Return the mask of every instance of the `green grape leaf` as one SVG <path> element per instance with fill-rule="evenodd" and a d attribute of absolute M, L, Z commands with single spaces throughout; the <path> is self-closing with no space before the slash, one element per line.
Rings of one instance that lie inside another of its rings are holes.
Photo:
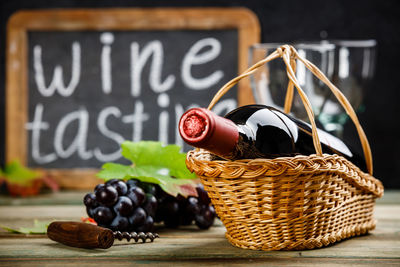
<path fill-rule="evenodd" d="M 98 177 L 107 180 L 116 178 L 121 179 L 127 179 L 134 178 L 144 182 L 157 184 L 166 192 L 172 195 L 176 196 L 180 194 L 186 197 L 192 195 L 197 197 L 196 187 L 199 182 L 195 174 L 192 174 L 185 166 L 186 154 L 180 152 L 180 147 L 176 145 L 169 145 L 163 146 L 160 142 L 148 141 L 135 142 L 126 141 L 121 145 L 122 149 L 122 155 L 133 163 L 131 166 L 113 163 L 107 163 L 102 166 L 102 170 L 97 175 Z"/>
<path fill-rule="evenodd" d="M 33 180 L 40 178 L 42 176 L 41 172 L 32 170 L 23 166 L 17 161 L 12 161 L 6 165 L 2 173 L 2 175 L 6 181 L 12 184 L 17 184 L 25 186 L 30 186 Z"/>
<path fill-rule="evenodd" d="M 163 146 L 160 142 L 148 141 L 134 142 L 126 141 L 121 145 L 122 149 L 122 154 L 125 158 L 129 160 L 136 166 L 154 166 L 160 169 L 169 169 L 169 175 L 173 176 L 178 179 L 182 179 L 195 178 L 196 176 L 187 169 L 185 163 L 186 157 L 186 153 L 180 153 L 180 147 L 177 145 L 169 145 Z"/>
<path fill-rule="evenodd" d="M 107 181 L 107 180 L 114 179 L 123 179 L 125 180 L 135 176 L 136 175 L 136 171 L 130 166 L 114 163 L 106 163 L 102 165 L 102 170 L 100 170 L 97 174 L 98 177 L 103 179 Z"/>
<path fill-rule="evenodd" d="M 33 227 L 21 227 L 18 229 L 14 229 L 9 227 L 3 226 L 0 225 L 0 228 L 12 233 L 23 234 L 46 234 L 48 226 L 51 222 L 45 221 L 40 221 L 36 219 L 35 218 Z"/>
<path fill-rule="evenodd" d="M 0 225 L 0 229 L 1 228 L 11 233 L 21 234 L 23 233 L 18 230 L 4 226 Z"/>

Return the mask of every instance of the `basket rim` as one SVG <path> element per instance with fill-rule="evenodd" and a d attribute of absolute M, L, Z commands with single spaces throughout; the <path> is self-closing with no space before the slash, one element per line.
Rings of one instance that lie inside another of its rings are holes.
<path fill-rule="evenodd" d="M 201 149 L 194 149 L 187 152 L 186 165 L 191 172 L 195 172 L 198 176 L 207 177 L 220 177 L 226 179 L 250 179 L 259 178 L 263 176 L 276 177 L 284 175 L 288 175 L 292 176 L 301 174 L 310 173 L 320 174 L 326 172 L 334 173 L 341 176 L 350 183 L 374 195 L 378 198 L 383 195 L 384 189 L 382 182 L 368 173 L 362 171 L 361 169 L 345 158 L 336 154 L 323 154 L 323 156 L 319 156 L 315 154 L 307 155 L 297 155 L 293 157 L 280 157 L 269 159 L 265 158 L 249 159 L 242 159 L 233 161 L 223 160 L 211 160 L 209 151 Z"/>

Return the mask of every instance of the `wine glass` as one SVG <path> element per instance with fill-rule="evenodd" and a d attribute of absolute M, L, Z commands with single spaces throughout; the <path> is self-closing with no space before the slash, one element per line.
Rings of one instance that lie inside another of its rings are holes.
<path fill-rule="evenodd" d="M 252 88 L 256 103 L 275 107 L 282 110 L 288 82 L 288 78 L 286 72 L 286 67 L 282 59 L 276 59 L 265 64 L 256 71 L 250 78 Z M 333 76 L 334 70 L 334 45 L 326 42 L 304 42 L 292 44 L 299 54 L 299 55 L 308 60 L 318 67 L 330 80 Z M 301 87 L 307 95 L 316 114 L 326 101 L 326 93 L 329 88 L 325 85 L 309 71 L 298 59 L 296 65 L 296 77 Z M 263 43 L 250 46 L 250 51 L 249 64 L 252 65 L 266 57 L 283 44 L 278 43 Z M 291 112 L 294 116 L 303 120 L 307 120 L 307 114 L 299 95 L 295 90 Z"/>
<path fill-rule="evenodd" d="M 357 40 L 353 41 L 343 40 L 333 40 L 328 42 L 335 45 L 334 68 L 334 72 L 331 80 L 334 85 L 339 88 L 349 101 L 356 112 L 362 112 L 365 108 L 363 105 L 363 97 L 367 88 L 371 83 L 374 74 L 375 62 L 375 56 L 376 40 Z M 326 130 L 340 137 L 343 137 L 343 127 L 347 120 L 348 116 L 333 95 L 327 89 L 326 95 L 317 115 L 317 119 L 323 124 Z"/>

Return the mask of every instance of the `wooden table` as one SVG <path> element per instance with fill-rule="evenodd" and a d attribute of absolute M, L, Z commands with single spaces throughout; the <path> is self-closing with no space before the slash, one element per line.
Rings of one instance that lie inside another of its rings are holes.
<path fill-rule="evenodd" d="M 254 251 L 237 248 L 230 245 L 224 236 L 225 229 L 221 223 L 217 222 L 210 230 L 200 231 L 194 226 L 175 230 L 163 229 L 159 230 L 161 238 L 152 243 L 138 244 L 119 241 L 112 247 L 106 250 L 98 249 L 93 250 L 73 248 L 56 243 L 48 239 L 45 235 L 33 236 L 26 236 L 6 233 L 0 230 L 0 266 L 46 266 L 50 265 L 63 266 L 79 265 L 84 266 L 95 266 L 102 265 L 117 266 L 142 264 L 149 266 L 174 266 L 201 265 L 214 266 L 218 265 L 235 266 L 239 265 L 264 266 L 268 265 L 285 266 L 331 266 L 341 265 L 400 266 L 400 191 L 386 191 L 384 197 L 377 201 L 375 217 L 378 221 L 377 228 L 367 235 L 350 239 L 325 248 L 305 251 Z M 45 220 L 79 220 L 81 216 L 85 216 L 85 210 L 81 202 L 84 192 L 65 192 L 43 196 L 33 199 L 11 199 L 0 195 L 0 224 L 16 228 L 23 226 L 31 226 L 34 219 Z"/>

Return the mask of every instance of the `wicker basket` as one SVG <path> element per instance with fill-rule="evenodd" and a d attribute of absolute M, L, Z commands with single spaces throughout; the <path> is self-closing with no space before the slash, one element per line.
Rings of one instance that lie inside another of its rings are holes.
<path fill-rule="evenodd" d="M 198 175 L 210 197 L 218 215 L 227 229 L 226 236 L 230 243 L 241 248 L 260 250 L 297 250 L 319 248 L 353 236 L 364 234 L 375 228 L 376 222 L 373 218 L 373 211 L 375 199 L 383 195 L 383 187 L 380 181 L 372 177 L 372 157 L 367 139 L 351 106 L 341 92 L 313 64 L 299 56 L 294 47 L 283 45 L 266 58 L 256 64 L 221 88 L 209 105 L 209 110 L 234 85 L 241 79 L 251 74 L 266 62 L 281 57 L 286 64 L 289 83 L 285 103 L 285 112 L 289 113 L 294 89 L 296 87 L 302 99 L 313 129 L 313 138 L 316 154 L 308 156 L 283 157 L 272 159 L 262 159 L 227 161 L 223 160 L 212 161 L 209 153 L 203 150 L 194 150 L 189 152 L 187 158 L 187 167 Z M 363 147 L 369 174 L 362 171 L 347 159 L 337 155 L 323 154 L 317 133 L 313 114 L 309 101 L 295 78 L 296 59 L 300 61 L 332 90 L 355 124 Z"/>

